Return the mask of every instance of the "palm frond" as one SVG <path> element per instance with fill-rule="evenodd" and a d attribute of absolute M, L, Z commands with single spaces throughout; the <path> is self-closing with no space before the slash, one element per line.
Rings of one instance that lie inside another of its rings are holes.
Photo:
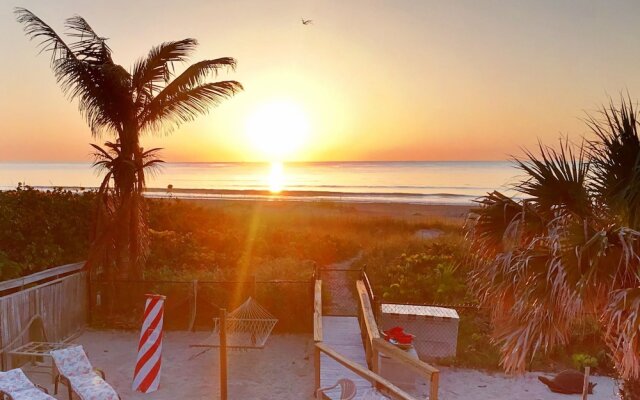
<path fill-rule="evenodd" d="M 535 203 L 540 212 L 550 216 L 560 213 L 572 213 L 581 217 L 586 217 L 594 214 L 586 180 L 589 172 L 589 162 L 586 157 L 583 145 L 577 147 L 577 153 L 573 149 L 571 143 L 567 140 L 560 140 L 559 151 L 539 143 L 539 155 L 534 155 L 531 151 L 525 150 L 526 160 L 514 158 L 515 165 L 527 175 L 526 179 L 516 184 L 515 189 L 531 198 L 531 201 Z"/>
<path fill-rule="evenodd" d="M 51 51 L 51 65 L 57 81 L 65 94 L 71 100 L 79 98 L 79 111 L 84 115 L 94 134 L 97 135 L 105 128 L 117 131 L 122 130 L 121 119 L 124 109 L 127 105 L 126 99 L 128 91 L 126 87 L 127 76 L 123 74 L 123 69 L 110 63 L 100 65 L 83 61 L 61 38 L 51 27 L 28 10 L 23 8 L 17 8 L 15 12 L 18 22 L 24 25 L 25 34 L 32 40 L 40 40 L 39 45 L 42 51 Z"/>
<path fill-rule="evenodd" d="M 190 121 L 199 115 L 206 114 L 212 105 L 217 105 L 223 100 L 232 96 L 243 88 L 239 82 L 233 81 L 221 81 L 219 82 L 202 84 L 193 88 L 177 92 L 173 95 L 164 99 L 157 97 L 147 106 L 140 125 L 141 129 L 145 130 L 154 129 L 167 122 L 171 123 L 175 126 L 179 126 L 182 123 Z"/>
<path fill-rule="evenodd" d="M 618 290 L 611 293 L 611 300 L 604 314 L 603 319 L 607 327 L 607 342 L 612 351 L 617 366 L 621 377 L 625 379 L 640 377 L 640 285 L 639 287 Z"/>
<path fill-rule="evenodd" d="M 639 123 L 637 114 L 630 99 L 622 98 L 620 106 L 616 107 L 612 101 L 608 108 L 603 108 L 600 120 L 592 116 L 585 121 L 598 138 L 589 142 L 590 155 L 593 161 L 593 188 L 599 200 L 610 205 L 614 212 L 622 218 L 620 222 L 636 229 L 640 228 L 640 138 L 638 134 Z"/>
<path fill-rule="evenodd" d="M 150 101 L 154 94 L 162 88 L 161 84 L 165 84 L 169 81 L 174 70 L 174 63 L 186 61 L 190 53 L 197 47 L 197 40 L 189 38 L 177 41 L 166 42 L 152 48 L 147 56 L 138 60 L 133 67 L 132 76 L 132 85 L 135 92 L 135 101 L 138 106 L 146 104 Z"/>
<path fill-rule="evenodd" d="M 24 25 L 24 32 L 30 40 L 39 40 L 37 45 L 40 49 L 40 52 L 51 52 L 51 58 L 52 66 L 57 60 L 64 59 L 75 59 L 76 56 L 71 49 L 57 33 L 47 24 L 29 10 L 21 7 L 15 7 L 14 13 L 18 22 Z"/>
<path fill-rule="evenodd" d="M 65 24 L 69 31 L 67 35 L 79 39 L 70 45 L 70 48 L 73 49 L 80 59 L 86 62 L 96 64 L 113 63 L 111 56 L 111 50 L 106 43 L 107 38 L 98 36 L 84 18 L 77 15 L 67 19 Z"/>
<path fill-rule="evenodd" d="M 213 60 L 207 60 L 201 61 L 190 66 L 182 73 L 170 82 L 157 96 L 160 101 L 173 97 L 179 92 L 187 90 L 199 85 L 203 84 L 206 77 L 211 74 L 216 75 L 221 68 L 225 68 L 235 69 L 236 65 L 236 60 L 232 58 L 226 57 Z"/>

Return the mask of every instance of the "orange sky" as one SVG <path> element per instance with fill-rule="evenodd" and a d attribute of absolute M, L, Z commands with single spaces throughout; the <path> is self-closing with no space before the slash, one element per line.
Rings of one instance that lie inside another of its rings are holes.
<path fill-rule="evenodd" d="M 145 147 L 164 147 L 163 158 L 169 161 L 256 161 L 268 158 L 249 138 L 245 128 L 249 116 L 263 104 L 282 100 L 297 104 L 305 112 L 309 125 L 308 136 L 286 160 L 474 160 L 503 159 L 538 140 L 553 142 L 563 133 L 575 138 L 586 132 L 580 118 L 623 90 L 640 97 L 640 54 L 638 50 L 640 3 L 631 1 L 534 1 L 528 3 L 503 1 L 343 0 L 125 1 L 93 2 L 67 0 L 52 2 L 41 0 L 2 4 L 0 11 L 0 51 L 4 56 L 0 68 L 0 161 L 62 160 L 67 161 L 90 160 L 88 143 L 105 140 L 92 138 L 74 103 L 67 102 L 56 85 L 45 55 L 37 55 L 35 44 L 28 41 L 11 12 L 14 4 L 28 8 L 62 33 L 64 18 L 80 13 L 99 34 L 108 37 L 116 61 L 128 69 L 137 58 L 162 41 L 194 37 L 201 43 L 193 60 L 225 56 L 238 58 L 238 71 L 220 78 L 241 80 L 246 91 L 167 137 L 150 137 L 143 140 Z M 302 26 L 300 17 L 314 19 L 314 25 Z"/>

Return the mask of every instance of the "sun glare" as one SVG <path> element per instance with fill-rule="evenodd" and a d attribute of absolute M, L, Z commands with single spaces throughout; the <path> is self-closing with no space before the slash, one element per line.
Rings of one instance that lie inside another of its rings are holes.
<path fill-rule="evenodd" d="M 309 133 L 309 123 L 305 111 L 299 104 L 288 101 L 274 101 L 259 106 L 248 118 L 246 124 L 246 133 L 255 150 L 270 161 L 282 161 L 294 155 L 304 143 Z"/>
<path fill-rule="evenodd" d="M 282 162 L 271 162 L 270 172 L 268 178 L 269 190 L 273 193 L 278 193 L 282 191 L 285 185 L 285 181 L 284 168 Z"/>

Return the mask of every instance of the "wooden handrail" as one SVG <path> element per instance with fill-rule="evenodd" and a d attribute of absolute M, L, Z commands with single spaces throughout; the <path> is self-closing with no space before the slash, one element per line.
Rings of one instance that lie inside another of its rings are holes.
<path fill-rule="evenodd" d="M 401 362 L 412 369 L 419 374 L 430 376 L 439 373 L 439 370 L 432 366 L 408 354 L 407 352 L 400 349 L 381 338 L 373 339 L 373 348 L 377 351 L 395 359 Z"/>
<path fill-rule="evenodd" d="M 356 374 L 372 383 L 378 388 L 395 399 L 406 400 L 416 400 L 413 396 L 396 386 L 388 380 L 343 356 L 330 347 L 323 343 L 320 342 L 315 344 L 317 351 L 322 352 Z"/>
<path fill-rule="evenodd" d="M 322 317 L 322 281 L 318 279 L 315 281 L 314 292 L 314 342 L 320 342 L 323 340 Z"/>
<path fill-rule="evenodd" d="M 372 301 L 374 298 L 373 288 L 370 281 L 367 273 L 365 272 L 367 271 L 363 271 L 362 275 L 362 279 L 365 285 L 365 287 L 369 296 L 369 297 Z"/>
<path fill-rule="evenodd" d="M 422 361 L 412 356 L 381 338 L 379 329 L 375 318 L 374 311 L 370 302 L 365 282 L 360 280 L 356 282 L 357 291 L 359 298 L 359 317 L 367 361 L 373 372 L 379 373 L 379 353 L 382 353 L 397 361 L 422 376 L 426 377 L 430 383 L 430 391 L 429 400 L 438 400 L 439 376 L 439 370 L 429 364 Z"/>
<path fill-rule="evenodd" d="M 77 262 L 79 263 L 68 264 L 38 272 L 27 276 L 1 282 L 0 283 L 0 292 L 12 289 L 19 288 L 48 279 L 56 277 L 66 274 L 79 271 L 84 267 L 84 262 Z"/>
<path fill-rule="evenodd" d="M 380 337 L 372 306 L 370 302 L 369 298 L 364 282 L 359 279 L 356 284 L 363 319 L 366 330 L 367 337 L 369 341 Z"/>

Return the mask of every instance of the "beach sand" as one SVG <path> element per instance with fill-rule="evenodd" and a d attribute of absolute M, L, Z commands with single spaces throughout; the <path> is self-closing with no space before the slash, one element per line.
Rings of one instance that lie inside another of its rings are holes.
<path fill-rule="evenodd" d="M 93 365 L 104 370 L 108 381 L 118 392 L 124 400 L 140 400 L 144 399 L 165 400 L 181 399 L 186 400 L 214 399 L 219 398 L 219 353 L 216 348 L 190 359 L 205 349 L 199 348 L 190 348 L 189 345 L 201 343 L 210 334 L 206 332 L 165 332 L 160 389 L 151 395 L 134 392 L 131 388 L 139 334 L 135 332 L 88 330 L 73 342 L 83 345 Z M 228 398 L 265 400 L 274 399 L 309 399 L 313 392 L 313 338 L 309 335 L 272 335 L 263 350 L 228 351 Z M 29 373 L 30 377 L 53 393 L 50 375 Z M 67 399 L 66 387 L 55 397 L 60 400 Z"/>
<path fill-rule="evenodd" d="M 209 334 L 205 332 L 167 332 L 164 339 L 161 383 L 158 392 L 146 395 L 132 391 L 131 385 L 138 338 L 138 332 L 88 330 L 73 342 L 84 345 L 93 364 L 106 372 L 107 379 L 125 400 L 129 399 L 138 400 L 146 399 L 161 400 L 183 399 L 188 400 L 219 398 L 219 372 L 218 349 L 213 349 L 193 358 L 202 348 L 189 348 L 190 344 L 201 343 Z M 313 341 L 311 335 L 272 335 L 264 350 L 230 351 L 228 357 L 229 399 L 288 400 L 312 399 L 314 381 L 313 358 Z M 579 400 L 581 396 L 555 394 L 537 380 L 538 373 L 531 373 L 517 377 L 508 377 L 500 373 L 487 373 L 476 370 L 441 368 L 440 387 L 440 399 L 445 400 L 573 400 Z M 594 376 L 591 382 L 598 382 L 594 394 L 589 396 L 590 400 L 615 400 L 615 380 L 606 377 Z M 50 375 L 27 373 L 36 382 L 45 386 L 53 393 Z M 425 398 L 429 387 L 419 384 L 415 392 Z M 67 398 L 65 387 L 55 398 L 62 400 Z"/>
<path fill-rule="evenodd" d="M 391 203 L 382 203 L 314 201 L 269 200 L 248 200 L 180 199 L 179 201 L 192 202 L 205 207 L 231 211 L 235 210 L 258 209 L 264 212 L 294 210 L 298 212 L 319 213 L 330 215 L 354 215 L 380 217 L 389 217 L 419 222 L 424 221 L 443 220 L 455 223 L 463 223 L 472 205 L 466 205 Z M 155 199 L 151 201 L 176 201 L 172 199 Z"/>

